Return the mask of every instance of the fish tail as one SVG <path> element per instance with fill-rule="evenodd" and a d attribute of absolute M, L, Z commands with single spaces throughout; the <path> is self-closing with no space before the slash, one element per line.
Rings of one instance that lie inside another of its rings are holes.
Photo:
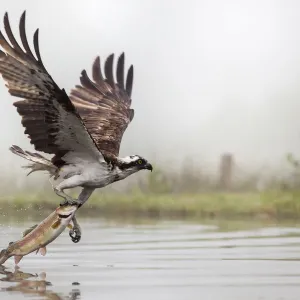
<path fill-rule="evenodd" d="M 1 251 L 0 254 L 0 265 L 1 265 L 6 262 L 7 259 L 11 257 L 10 253 L 5 249 Z"/>

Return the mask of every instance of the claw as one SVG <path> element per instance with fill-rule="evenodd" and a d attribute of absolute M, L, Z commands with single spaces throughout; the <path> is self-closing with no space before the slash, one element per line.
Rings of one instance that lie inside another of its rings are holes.
<path fill-rule="evenodd" d="M 77 200 L 70 198 L 66 199 L 64 199 L 60 204 L 60 206 L 66 206 L 70 205 L 71 206 L 75 205 L 79 206 L 80 204 L 81 203 Z"/>
<path fill-rule="evenodd" d="M 81 233 L 79 229 L 79 228 L 74 227 L 74 228 L 69 231 L 69 236 L 70 236 L 73 243 L 78 243 L 80 241 L 81 237 Z"/>
<path fill-rule="evenodd" d="M 65 206 L 69 203 L 68 202 L 65 198 L 64 200 L 60 202 L 60 206 Z"/>

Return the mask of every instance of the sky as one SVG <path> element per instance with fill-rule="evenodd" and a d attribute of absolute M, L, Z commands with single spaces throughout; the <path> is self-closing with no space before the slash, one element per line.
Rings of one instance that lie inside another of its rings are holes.
<path fill-rule="evenodd" d="M 90 75 L 93 61 L 98 54 L 103 60 L 111 53 L 118 55 L 125 51 L 126 66 L 134 65 L 134 83 L 132 97 L 132 106 L 135 110 L 135 116 L 124 135 L 121 147 L 121 156 L 137 154 L 168 167 L 178 166 L 188 157 L 198 164 L 205 164 L 208 169 L 215 169 L 221 153 L 228 152 L 233 153 L 238 164 L 244 168 L 259 168 L 263 166 L 275 166 L 283 163 L 286 152 L 300 153 L 300 32 L 300 2 L 288 0 L 280 1 L 272 0 L 201 0 L 197 1 L 157 0 L 99 0 L 71 1 L 3 0 L 0 10 L 0 16 L 8 12 L 13 32 L 18 33 L 18 23 L 23 9 L 27 11 L 27 36 L 30 42 L 35 28 L 40 28 L 40 49 L 44 64 L 58 85 L 68 92 L 79 82 L 80 71 L 85 68 Z M 19 168 L 25 163 L 8 151 L 10 144 L 16 144 L 33 151 L 20 122 L 20 118 L 12 104 L 15 99 L 9 95 L 2 78 L 0 84 L 1 107 L 0 112 L 1 139 L 0 148 L 1 159 L 0 166 L 7 169 Z M 1 20 L 0 29 L 4 26 Z"/>

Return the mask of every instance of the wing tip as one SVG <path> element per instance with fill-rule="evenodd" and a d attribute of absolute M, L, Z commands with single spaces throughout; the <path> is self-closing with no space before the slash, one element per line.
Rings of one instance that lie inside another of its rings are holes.
<path fill-rule="evenodd" d="M 26 16 L 26 11 L 25 9 L 21 15 L 20 20 L 20 24 L 25 24 Z"/>
<path fill-rule="evenodd" d="M 92 65 L 92 76 L 94 81 L 99 84 L 100 83 L 104 80 L 103 79 L 101 68 L 100 56 L 98 54 L 95 59 Z"/>
<path fill-rule="evenodd" d="M 124 90 L 124 71 L 125 55 L 123 51 L 119 56 L 118 58 L 117 67 L 117 82 Z"/>
<path fill-rule="evenodd" d="M 39 32 L 39 28 L 37 28 L 34 33 L 34 37 L 37 36 L 36 38 L 38 39 Z"/>
<path fill-rule="evenodd" d="M 81 72 L 82 77 L 83 76 L 87 75 L 86 69 L 83 69 Z"/>
<path fill-rule="evenodd" d="M 113 53 L 111 53 L 106 59 L 105 64 L 105 68 L 107 67 L 111 68 L 112 71 L 112 68 L 115 54 Z"/>
<path fill-rule="evenodd" d="M 134 69 L 133 65 L 131 65 L 128 70 L 127 74 L 126 83 L 126 91 L 129 97 L 131 97 L 133 82 Z"/>
<path fill-rule="evenodd" d="M 3 19 L 5 31 L 7 31 L 7 29 L 10 29 L 10 25 L 8 12 L 6 11 L 4 15 L 4 18 Z"/>
<path fill-rule="evenodd" d="M 5 32 L 7 29 L 7 27 L 10 27 L 9 20 L 8 12 L 6 11 L 4 14 L 3 20 Z"/>
<path fill-rule="evenodd" d="M 114 53 L 112 53 L 107 57 L 107 61 L 108 60 L 112 58 L 113 59 L 114 57 Z"/>
<path fill-rule="evenodd" d="M 104 72 L 107 82 L 112 86 L 110 87 L 114 87 L 115 83 L 115 82 L 113 74 L 113 67 L 114 57 L 114 53 L 111 53 L 107 58 L 105 62 L 104 68 Z"/>

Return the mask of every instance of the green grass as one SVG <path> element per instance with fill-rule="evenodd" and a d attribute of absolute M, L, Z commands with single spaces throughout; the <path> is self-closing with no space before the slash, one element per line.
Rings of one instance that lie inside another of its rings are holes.
<path fill-rule="evenodd" d="M 220 219 L 224 218 L 237 219 L 251 218 L 270 219 L 295 219 L 300 217 L 300 191 L 293 192 L 273 191 L 259 193 L 216 193 L 178 194 L 179 195 L 165 194 L 143 194 L 138 192 L 131 194 L 107 194 L 95 193 L 87 203 L 80 210 L 81 216 L 134 217 L 141 216 L 146 218 L 174 218 L 178 219 L 199 218 L 213 218 Z M 22 194 L 9 197 L 4 197 L 0 199 L 0 215 L 7 214 L 11 215 L 20 214 L 29 214 L 44 215 L 53 210 L 58 204 L 61 199 L 51 194 L 41 195 L 32 195 Z"/>

